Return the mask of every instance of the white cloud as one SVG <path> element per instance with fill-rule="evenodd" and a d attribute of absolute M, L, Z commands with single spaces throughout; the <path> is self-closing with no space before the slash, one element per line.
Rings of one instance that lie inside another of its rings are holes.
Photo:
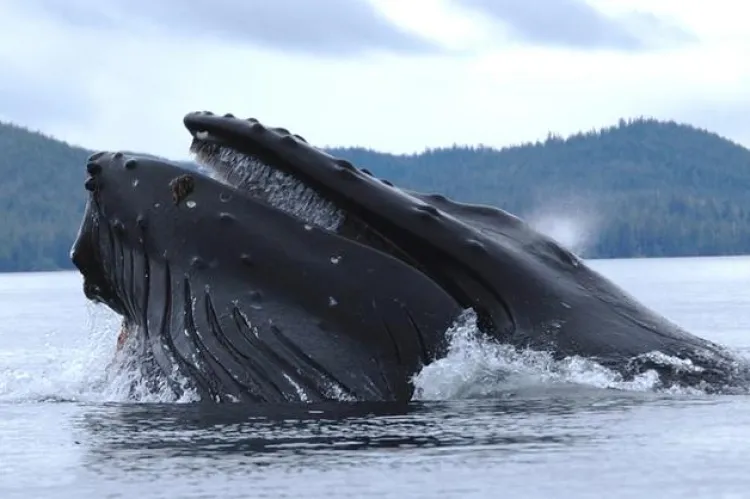
<path fill-rule="evenodd" d="M 268 124 L 284 126 L 320 145 L 361 145 L 396 152 L 460 143 L 481 143 L 497 146 L 545 137 L 548 131 L 565 134 L 613 124 L 621 117 L 644 116 L 689 121 L 750 145 L 750 131 L 742 119 L 718 119 L 750 105 L 750 35 L 741 23 L 749 8 L 732 0 L 701 2 L 626 0 L 601 0 L 586 7 L 587 16 L 608 16 L 606 23 L 627 19 L 630 36 L 651 41 L 642 47 L 632 44 L 619 47 L 596 35 L 590 44 L 535 37 L 534 17 L 503 21 L 526 33 L 513 37 L 514 29 L 497 37 L 498 14 L 461 8 L 461 0 L 377 0 L 381 14 L 362 5 L 345 10 L 294 10 L 286 0 L 287 15 L 265 12 L 267 22 L 277 22 L 277 31 L 243 33 L 261 22 L 242 24 L 249 2 L 232 12 L 229 0 L 213 11 L 209 2 L 194 12 L 183 12 L 171 20 L 145 0 L 121 11 L 79 8 L 87 1 L 9 0 L 0 21 L 0 118 L 16 122 L 92 148 L 141 150 L 173 157 L 185 157 L 189 138 L 180 121 L 186 112 L 205 109 L 257 117 Z M 668 33 L 690 34 L 684 41 Z M 653 39 L 670 41 L 655 47 Z M 303 31 L 308 23 L 318 28 Z M 323 36 L 336 29 L 336 37 Z"/>
<path fill-rule="evenodd" d="M 660 46 L 666 42 L 682 42 L 693 39 L 690 33 L 665 23 L 658 17 L 652 14 L 633 12 L 617 15 L 609 15 L 582 0 L 559 0 L 544 2 L 520 2 L 516 0 L 454 0 L 461 5 L 484 14 L 512 36 L 531 44 L 546 46 L 558 46 L 578 48 L 605 48 L 625 50 L 637 50 Z"/>

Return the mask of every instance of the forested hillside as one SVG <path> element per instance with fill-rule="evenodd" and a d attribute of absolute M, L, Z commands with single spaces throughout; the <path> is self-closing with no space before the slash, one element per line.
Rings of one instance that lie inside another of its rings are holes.
<path fill-rule="evenodd" d="M 437 191 L 459 200 L 495 205 L 532 221 L 539 217 L 569 225 L 577 221 L 590 242 L 582 248 L 585 255 L 591 257 L 674 256 L 750 253 L 750 151 L 715 134 L 672 122 L 637 119 L 598 131 L 577 134 L 566 139 L 550 136 L 546 141 L 498 150 L 480 147 L 456 147 L 432 150 L 412 156 L 392 156 L 358 148 L 334 151 L 362 167 L 366 167 L 398 185 L 418 190 Z"/>
<path fill-rule="evenodd" d="M 12 125 L 0 124 L 0 247 L 0 271 L 56 269 L 70 266 L 69 251 L 80 221 L 85 201 L 85 192 L 82 187 L 85 176 L 84 166 L 88 151 Z"/>
<path fill-rule="evenodd" d="M 577 248 L 587 257 L 693 255 L 750 253 L 750 151 L 709 132 L 676 123 L 638 119 L 600 130 L 564 138 L 550 136 L 546 141 L 500 149 L 482 147 L 454 147 L 431 150 L 415 155 L 389 155 L 361 148 L 335 149 L 331 151 L 401 186 L 417 190 L 440 192 L 462 201 L 496 205 L 524 217 L 552 232 L 565 226 L 586 243 Z M 70 268 L 68 253 L 80 220 L 85 198 L 83 165 L 89 152 L 16 126 L 0 123 L 0 271 Z"/>

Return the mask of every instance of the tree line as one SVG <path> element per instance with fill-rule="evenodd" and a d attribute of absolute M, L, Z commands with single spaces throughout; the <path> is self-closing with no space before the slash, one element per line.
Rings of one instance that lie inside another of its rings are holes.
<path fill-rule="evenodd" d="M 707 131 L 674 122 L 639 118 L 621 121 L 612 127 L 580 133 L 565 138 L 551 134 L 545 140 L 498 149 L 481 146 L 458 146 L 430 149 L 418 154 L 392 155 L 360 147 L 329 149 L 332 154 L 343 157 L 399 186 L 420 191 L 440 192 L 459 201 L 495 205 L 531 221 L 541 213 L 579 223 L 587 233 L 587 244 L 578 249 L 586 258 L 750 254 L 750 196 L 750 150 Z M 91 152 L 15 125 L 0 123 L 0 254 L 0 271 L 21 271 L 71 268 L 69 252 L 82 216 L 86 195 L 83 187 L 85 159 Z"/>

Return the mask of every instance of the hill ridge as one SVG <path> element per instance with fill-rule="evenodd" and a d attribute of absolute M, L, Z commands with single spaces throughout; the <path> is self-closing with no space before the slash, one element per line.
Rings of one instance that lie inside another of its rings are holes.
<path fill-rule="evenodd" d="M 494 205 L 518 215 L 589 257 L 676 256 L 750 253 L 750 202 L 745 194 L 750 190 L 750 149 L 702 128 L 674 121 L 640 117 L 620 120 L 615 124 L 562 137 L 551 132 L 545 140 L 531 141 L 497 148 L 484 145 L 454 145 L 405 154 L 382 153 L 366 147 L 328 147 L 327 151 L 408 189 L 439 192 L 458 201 Z M 0 122 L 0 209 L 5 215 L 0 222 L 0 271 L 71 268 L 68 253 L 79 224 L 85 200 L 83 163 L 91 151 L 15 123 Z"/>

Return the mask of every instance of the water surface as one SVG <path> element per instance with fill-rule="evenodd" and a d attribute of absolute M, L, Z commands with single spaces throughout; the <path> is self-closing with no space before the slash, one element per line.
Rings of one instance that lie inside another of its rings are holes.
<path fill-rule="evenodd" d="M 750 498 L 750 396 L 712 396 L 681 391 L 658 393 L 648 377 L 627 385 L 584 361 L 549 365 L 534 357 L 509 357 L 502 348 L 469 342 L 416 378 L 424 399 L 408 404 L 325 405 L 288 407 L 210 407 L 156 400 L 128 402 L 122 380 L 105 378 L 104 372 L 114 350 L 116 323 L 107 312 L 85 304 L 76 273 L 0 275 L 0 498 L 27 497 L 301 497 L 676 497 Z M 591 264 L 649 305 L 695 333 L 750 354 L 750 257 L 596 261 Z M 492 377 L 496 370 L 512 371 L 516 376 Z"/>

